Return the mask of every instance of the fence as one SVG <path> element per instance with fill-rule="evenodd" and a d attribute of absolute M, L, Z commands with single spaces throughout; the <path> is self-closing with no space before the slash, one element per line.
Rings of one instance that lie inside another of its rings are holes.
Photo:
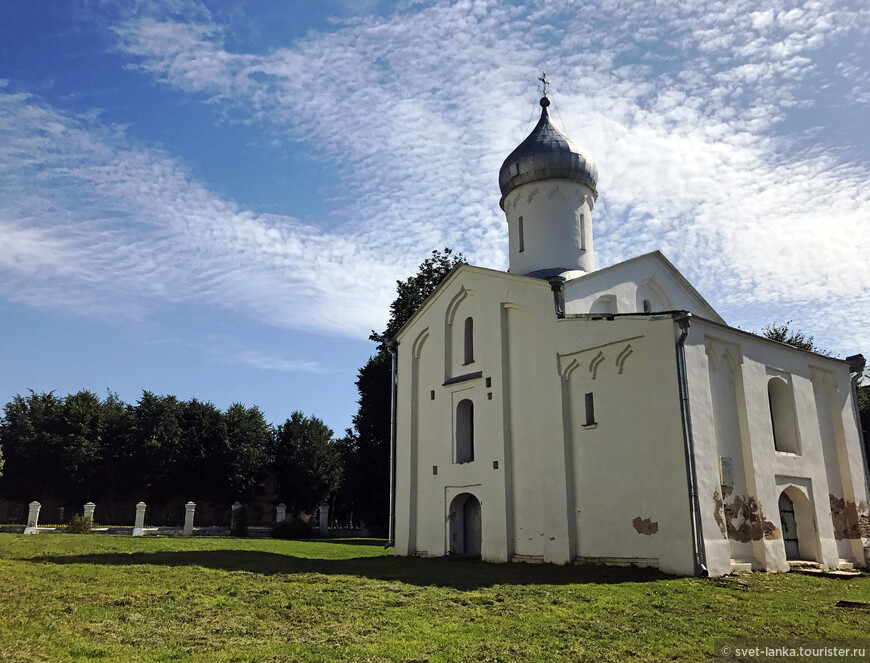
<path fill-rule="evenodd" d="M 238 532 L 247 528 L 248 523 L 241 503 L 235 502 L 230 508 L 231 516 L 229 526 L 217 526 L 195 527 L 195 518 L 197 505 L 191 500 L 184 505 L 184 520 L 182 526 L 146 526 L 147 503 L 141 501 L 135 505 L 135 513 L 132 526 L 94 526 L 91 531 L 95 533 L 114 534 L 129 534 L 133 536 L 158 535 L 183 536 L 225 535 Z M 38 526 L 42 505 L 37 500 L 28 504 L 28 513 L 26 523 L 23 528 L 16 526 L 5 526 L 0 529 L 7 531 L 21 531 L 25 534 L 46 533 L 64 531 L 66 526 Z M 330 532 L 328 528 L 329 504 L 324 504 L 319 507 L 317 518 L 308 519 L 310 523 L 317 526 L 316 533 L 324 537 L 332 535 L 368 535 L 364 530 L 342 530 Z M 274 524 L 284 522 L 287 518 L 286 505 L 282 503 L 275 506 Z M 83 516 L 94 522 L 97 505 L 91 501 L 83 505 Z M 252 527 L 246 532 L 255 535 L 268 535 L 270 527 Z M 63 518 L 63 507 L 59 507 L 58 513 Z"/>

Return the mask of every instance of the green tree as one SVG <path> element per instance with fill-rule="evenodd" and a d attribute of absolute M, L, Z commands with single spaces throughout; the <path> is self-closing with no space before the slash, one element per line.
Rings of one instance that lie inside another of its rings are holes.
<path fill-rule="evenodd" d="M 391 339 L 419 308 L 425 300 L 437 287 L 451 270 L 458 265 L 467 262 L 461 253 L 454 255 L 450 247 L 440 251 L 433 250 L 432 255 L 421 263 L 416 274 L 404 280 L 397 281 L 397 295 L 391 304 L 389 321 L 384 331 L 380 333 L 372 331 L 370 339 L 378 344 L 378 351 L 383 353 L 385 342 Z"/>
<path fill-rule="evenodd" d="M 449 272 L 458 265 L 466 262 L 462 254 L 454 254 L 450 248 L 434 252 L 418 266 L 417 274 L 397 282 L 396 297 L 390 307 L 390 317 L 385 329 L 380 333 L 373 331 L 369 338 L 378 344 L 377 351 L 359 371 L 356 383 L 359 395 L 358 410 L 353 419 L 353 429 L 348 431 L 344 451 L 349 465 L 341 494 L 352 501 L 351 505 L 344 503 L 341 508 L 353 510 L 355 518 L 371 527 L 386 527 L 389 508 L 390 386 L 391 358 L 386 345 L 438 286 Z"/>
<path fill-rule="evenodd" d="M 354 523 L 358 521 L 357 514 L 358 505 L 357 486 L 353 478 L 361 470 L 356 437 L 352 429 L 346 429 L 344 436 L 334 441 L 342 469 L 342 479 L 337 488 L 334 495 L 334 509 L 330 516 L 343 523 Z"/>
<path fill-rule="evenodd" d="M 62 402 L 59 421 L 55 423 L 57 433 L 54 463 L 59 476 L 57 497 L 61 497 L 66 501 L 80 502 L 85 499 L 97 499 L 101 491 L 97 477 L 102 465 L 104 423 L 103 404 L 95 394 L 89 391 L 81 391 L 65 397 Z"/>
<path fill-rule="evenodd" d="M 180 403 L 179 414 L 179 423 L 181 430 L 180 473 L 187 478 L 183 487 L 184 492 L 183 499 L 190 500 L 227 501 L 226 486 L 228 474 L 229 443 L 225 415 L 214 404 L 194 399 Z"/>
<path fill-rule="evenodd" d="M 340 446 L 333 440 L 333 432 L 318 418 L 305 416 L 296 410 L 284 424 L 278 426 L 273 440 L 273 471 L 278 481 L 279 496 L 294 513 L 306 512 L 311 513 L 316 506 L 331 497 L 338 487 L 342 474 Z"/>
<path fill-rule="evenodd" d="M 93 392 L 83 391 L 60 398 L 51 393 L 38 394 L 31 391 L 28 397 L 17 395 L 4 407 L 4 416 L 0 423 L 0 441 L 13 470 L 2 483 L 2 494 L 10 498 L 24 500 L 53 498 L 80 504 L 82 499 L 97 499 L 114 485 L 116 479 L 113 464 L 118 438 L 125 440 L 130 426 L 118 421 L 127 417 L 128 407 L 111 393 L 104 403 Z"/>
<path fill-rule="evenodd" d="M 102 433 L 100 462 L 101 466 L 97 481 L 98 487 L 105 493 L 110 493 L 119 497 L 128 497 L 131 489 L 131 477 L 124 473 L 125 468 L 130 473 L 136 472 L 137 468 L 130 461 L 129 455 L 131 448 L 130 438 L 134 425 L 133 410 L 131 406 L 120 399 L 118 395 L 110 391 L 102 404 Z M 95 496 L 90 498 L 95 500 L 99 497 Z"/>
<path fill-rule="evenodd" d="M 60 496 L 64 479 L 57 457 L 60 446 L 58 430 L 64 402 L 52 393 L 36 393 L 31 390 L 29 396 L 16 395 L 4 408 L 4 415 L 0 423 L 0 440 L 9 470 L 0 485 L 3 496 L 9 499 L 28 501 L 35 499 L 39 496 L 52 497 Z"/>
<path fill-rule="evenodd" d="M 865 385 L 861 385 L 857 387 L 858 403 L 859 412 L 863 414 L 870 414 L 870 384 Z"/>
<path fill-rule="evenodd" d="M 784 343 L 797 348 L 828 356 L 831 354 L 814 343 L 814 337 L 807 335 L 800 330 L 790 328 L 792 321 L 790 320 L 782 324 L 772 323 L 764 326 L 761 331 L 761 335 L 769 339 Z"/>
<path fill-rule="evenodd" d="M 215 497 L 220 501 L 249 500 L 262 488 L 271 458 L 270 449 L 274 432 L 257 406 L 247 407 L 239 403 L 234 403 L 227 410 L 225 416 L 227 435 L 227 444 L 220 451 L 219 459 L 224 468 L 222 477 L 216 477 L 218 487 L 222 488 Z"/>
<path fill-rule="evenodd" d="M 124 474 L 133 490 L 139 495 L 146 496 L 156 505 L 163 506 L 184 487 L 186 479 L 182 470 L 183 452 L 184 448 L 180 418 L 182 405 L 175 396 L 159 396 L 144 390 L 142 396 L 133 408 L 133 428 L 129 437 L 128 452 Z"/>
<path fill-rule="evenodd" d="M 856 385 L 858 414 L 863 432 L 864 438 L 863 440 L 865 448 L 866 456 L 870 463 L 870 384 Z M 860 381 L 862 377 L 856 378 Z"/>

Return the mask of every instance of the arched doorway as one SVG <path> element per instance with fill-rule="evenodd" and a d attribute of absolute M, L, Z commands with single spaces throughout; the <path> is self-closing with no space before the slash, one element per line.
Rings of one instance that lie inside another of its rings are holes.
<path fill-rule="evenodd" d="M 482 528 L 481 505 L 478 499 L 470 493 L 463 493 L 456 496 L 451 503 L 449 515 L 450 527 L 450 535 L 449 550 L 451 555 L 478 557 L 481 553 Z"/>
<path fill-rule="evenodd" d="M 813 508 L 811 502 L 803 491 L 794 486 L 788 486 L 780 495 L 778 502 L 783 541 L 787 560 L 820 561 L 819 553 L 818 536 L 813 515 Z"/>
<path fill-rule="evenodd" d="M 780 518 L 782 526 L 782 533 L 787 560 L 797 560 L 801 558 L 797 530 L 797 525 L 794 510 L 794 503 L 784 491 L 779 498 L 779 506 Z"/>

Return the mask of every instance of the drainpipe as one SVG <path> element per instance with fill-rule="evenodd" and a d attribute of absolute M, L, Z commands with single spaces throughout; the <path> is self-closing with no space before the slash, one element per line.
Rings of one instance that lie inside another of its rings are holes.
<path fill-rule="evenodd" d="M 566 278 L 562 276 L 552 276 L 547 279 L 551 287 L 551 291 L 553 292 L 555 312 L 556 312 L 557 318 L 564 318 L 565 314 L 564 310 L 565 306 L 565 296 L 563 290 L 564 283 L 566 282 Z"/>
<path fill-rule="evenodd" d="M 397 405 L 397 342 L 391 338 L 386 344 L 391 357 L 391 401 L 390 424 L 390 469 L 389 504 L 388 540 L 384 547 L 387 548 L 394 545 L 395 529 L 395 490 L 396 462 L 395 458 L 396 452 L 396 427 Z"/>
<path fill-rule="evenodd" d="M 697 480 L 687 374 L 684 343 L 688 335 L 692 314 L 684 311 L 674 317 L 674 321 L 679 325 L 681 333 L 676 343 L 676 352 L 683 436 L 685 452 L 685 456 L 694 562 L 696 574 L 700 577 L 708 577 L 709 574 L 705 564 L 706 560 L 705 549 L 700 516 L 700 506 L 697 488 Z"/>

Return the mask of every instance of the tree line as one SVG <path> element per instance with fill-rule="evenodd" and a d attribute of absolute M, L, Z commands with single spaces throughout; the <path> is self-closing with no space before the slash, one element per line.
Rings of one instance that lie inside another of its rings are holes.
<path fill-rule="evenodd" d="M 113 392 L 102 398 L 87 390 L 65 396 L 31 392 L 27 396 L 18 395 L 5 405 L 0 425 L 0 441 L 6 466 L 0 482 L 0 496 L 10 500 L 55 499 L 72 504 L 111 498 L 119 500 L 145 500 L 154 505 L 165 505 L 171 500 L 180 498 L 227 504 L 251 499 L 262 489 L 267 475 L 274 474 L 281 499 L 295 512 L 309 511 L 336 491 L 342 475 L 342 451 L 331 430 L 319 419 L 295 411 L 283 425 L 270 426 L 259 409 L 235 403 L 223 411 L 212 404 L 195 399 L 186 401 L 145 391 L 135 404 L 125 403 Z"/>

